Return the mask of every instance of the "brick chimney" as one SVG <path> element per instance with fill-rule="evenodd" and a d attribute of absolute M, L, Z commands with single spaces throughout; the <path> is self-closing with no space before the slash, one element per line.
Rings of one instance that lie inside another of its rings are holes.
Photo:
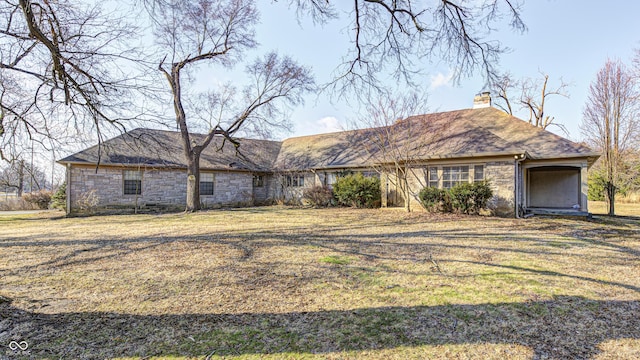
<path fill-rule="evenodd" d="M 490 92 L 486 91 L 476 95 L 474 99 L 473 109 L 475 109 L 491 107 L 491 99 Z"/>

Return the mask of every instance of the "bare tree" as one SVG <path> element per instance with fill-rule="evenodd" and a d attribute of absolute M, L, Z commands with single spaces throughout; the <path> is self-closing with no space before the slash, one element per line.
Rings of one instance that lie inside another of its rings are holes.
<path fill-rule="evenodd" d="M 494 106 L 512 116 L 514 116 L 514 107 L 512 104 L 512 95 L 519 86 L 519 82 L 513 78 L 513 74 L 507 73 L 496 77 L 492 85 L 492 94 L 494 98 L 492 102 Z"/>
<path fill-rule="evenodd" d="M 535 126 L 546 130 L 551 124 L 559 127 L 566 132 L 566 130 L 562 124 L 554 123 L 555 117 L 549 115 L 545 111 L 545 105 L 548 98 L 553 96 L 568 97 L 566 90 L 568 85 L 560 78 L 560 83 L 557 87 L 551 88 L 548 85 L 549 75 L 541 73 L 543 80 L 527 78 L 522 83 L 522 96 L 520 101 L 524 108 L 529 111 L 529 122 Z"/>
<path fill-rule="evenodd" d="M 30 192 L 50 188 L 50 186 L 47 175 L 36 165 L 28 163 L 23 159 L 20 159 L 5 167 L 0 172 L 0 186 L 4 189 L 15 189 L 19 197 L 22 196 L 23 192 Z"/>
<path fill-rule="evenodd" d="M 553 126 L 559 127 L 563 132 L 567 133 L 566 129 L 563 124 L 554 122 L 555 117 L 549 115 L 546 108 L 547 102 L 551 97 L 563 97 L 568 98 L 568 94 L 566 90 L 569 85 L 560 78 L 559 85 L 552 87 L 549 83 L 549 75 L 540 71 L 541 78 L 524 78 L 519 80 L 515 80 L 512 75 L 507 73 L 497 77 L 492 85 L 493 91 L 496 95 L 495 106 L 512 116 L 518 110 L 522 110 L 529 113 L 528 120 L 530 124 L 543 129 Z"/>
<path fill-rule="evenodd" d="M 364 114 L 357 119 L 355 126 L 364 129 L 359 131 L 365 139 L 358 142 L 370 156 L 370 164 L 382 177 L 383 183 L 387 182 L 401 192 L 404 207 L 406 211 L 411 211 L 410 199 L 412 195 L 409 182 L 410 178 L 420 179 L 415 172 L 418 162 L 423 162 L 429 142 L 441 132 L 441 125 L 425 122 L 410 116 L 424 114 L 427 104 L 425 92 L 410 92 L 396 95 L 380 95 L 367 103 Z"/>
<path fill-rule="evenodd" d="M 638 103 L 640 96 L 637 79 L 627 67 L 619 60 L 608 60 L 599 71 L 595 80 L 590 86 L 590 91 L 584 111 L 581 129 L 586 141 L 596 148 L 601 150 L 603 156 L 601 160 L 606 173 L 605 189 L 609 215 L 615 215 L 615 196 L 625 176 L 624 168 L 627 167 L 625 155 L 636 147 L 640 130 L 639 110 Z"/>
<path fill-rule="evenodd" d="M 432 3 L 407 0 L 354 0 L 348 3 L 326 0 L 288 0 L 300 13 L 310 15 L 313 19 L 323 23 L 329 20 L 346 15 L 349 19 L 348 29 L 352 29 L 352 48 L 336 71 L 336 77 L 330 87 L 340 93 L 352 89 L 363 90 L 380 89 L 379 74 L 390 72 L 398 80 L 414 86 L 415 75 L 421 71 L 421 61 L 427 59 L 437 59 L 452 64 L 455 80 L 481 69 L 487 80 L 492 81 L 497 74 L 496 67 L 499 56 L 506 50 L 496 41 L 488 38 L 494 29 L 494 24 L 501 21 L 506 16 L 511 27 L 521 32 L 527 29 L 520 16 L 521 4 L 519 0 L 464 1 L 442 0 Z"/>
<path fill-rule="evenodd" d="M 10 160 L 12 156 L 9 152 L 19 147 L 24 139 L 41 143 L 67 138 L 67 134 L 93 132 L 101 139 L 104 124 L 113 124 L 124 130 L 125 120 L 133 118 L 134 93 L 143 89 L 139 80 L 134 74 L 132 65 L 139 57 L 128 41 L 134 37 L 137 29 L 112 13 L 105 13 L 99 5 L 69 0 L 7 0 L 0 4 L 0 131 L 0 158 Z"/>
<path fill-rule="evenodd" d="M 181 133 L 184 156 L 187 163 L 187 198 L 186 211 L 196 211 L 200 209 L 199 183 L 200 171 L 200 156 L 216 136 L 221 136 L 239 148 L 242 144 L 233 136 L 246 127 L 252 126 L 260 129 L 281 126 L 283 122 L 281 105 L 294 105 L 302 103 L 302 93 L 312 90 L 314 83 L 309 70 L 296 64 L 292 59 L 271 53 L 247 66 L 246 71 L 252 82 L 239 93 L 231 83 L 208 95 L 208 105 L 217 110 L 215 116 L 209 118 L 210 128 L 200 144 L 191 136 L 183 89 L 183 73 L 188 80 L 189 69 L 195 71 L 199 64 L 213 64 L 231 67 L 239 60 L 246 50 L 255 47 L 254 28 L 257 21 L 257 13 L 252 0 L 202 0 L 197 2 L 169 1 L 153 2 L 149 9 L 155 24 L 155 33 L 159 49 L 166 54 L 157 67 L 167 80 L 171 93 L 176 123 Z"/>

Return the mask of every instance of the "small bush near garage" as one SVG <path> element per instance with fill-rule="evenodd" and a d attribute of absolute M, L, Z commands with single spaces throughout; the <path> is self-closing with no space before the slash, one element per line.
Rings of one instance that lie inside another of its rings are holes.
<path fill-rule="evenodd" d="M 51 200 L 52 192 L 47 190 L 42 190 L 24 194 L 22 197 L 25 201 L 36 206 L 40 209 L 47 209 Z"/>
<path fill-rule="evenodd" d="M 57 209 L 66 210 L 66 182 L 64 182 L 61 186 L 60 185 L 54 194 L 51 199 L 50 207 L 53 209 Z"/>
<path fill-rule="evenodd" d="M 452 212 L 453 211 L 465 214 L 478 214 L 481 210 L 486 208 L 489 200 L 493 197 L 493 193 L 487 181 L 472 183 L 464 183 L 458 184 L 450 189 L 439 189 L 431 187 L 424 188 L 419 194 L 420 201 L 425 208 L 430 211 Z"/>
<path fill-rule="evenodd" d="M 302 199 L 309 204 L 315 207 L 327 207 L 333 204 L 334 200 L 333 192 L 329 187 L 325 186 L 315 186 L 310 188 L 306 188 L 303 193 Z"/>
<path fill-rule="evenodd" d="M 381 202 L 380 179 L 376 177 L 366 177 L 360 173 L 356 173 L 341 177 L 333 184 L 333 190 L 335 197 L 340 205 L 362 208 L 368 208 L 379 207 Z"/>
<path fill-rule="evenodd" d="M 81 212 L 86 213 L 94 213 L 96 210 L 100 200 L 98 195 L 96 193 L 95 189 L 85 192 L 81 193 L 76 201 L 76 206 Z"/>

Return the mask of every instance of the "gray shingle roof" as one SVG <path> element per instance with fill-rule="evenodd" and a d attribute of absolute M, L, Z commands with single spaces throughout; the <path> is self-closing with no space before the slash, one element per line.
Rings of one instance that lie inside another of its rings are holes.
<path fill-rule="evenodd" d="M 125 166 L 134 166 L 186 168 L 186 165 L 180 132 L 138 128 L 104 142 L 100 149 L 97 145 L 59 160 L 60 163 L 74 163 L 93 164 Z M 202 170 L 228 170 L 267 171 L 271 169 L 280 149 L 281 143 L 276 141 L 248 139 L 240 139 L 241 144 L 237 151 L 234 145 L 220 137 L 216 137 L 201 155 L 200 164 Z M 192 139 L 200 143 L 205 135 L 199 134 L 191 134 Z"/>
<path fill-rule="evenodd" d="M 235 169 L 253 171 L 364 167 L 377 163 L 390 162 L 389 151 L 383 151 L 380 145 L 383 141 L 391 141 L 395 150 L 408 151 L 413 159 L 454 158 L 481 156 L 510 155 L 526 153 L 533 159 L 586 158 L 593 162 L 599 155 L 588 148 L 541 129 L 494 108 L 480 108 L 413 116 L 397 122 L 391 126 L 290 138 L 281 142 L 264 140 L 240 139 L 239 154 L 231 143 L 227 142 L 222 147 L 222 138 L 216 138 L 201 156 L 201 168 L 207 170 Z M 142 165 L 156 167 L 186 167 L 179 132 L 144 129 L 137 129 L 104 142 L 98 159 L 98 147 L 95 146 L 60 160 L 59 163 L 79 163 L 113 165 Z M 193 134 L 194 139 L 199 142 L 204 135 Z"/>
<path fill-rule="evenodd" d="M 437 113 L 414 116 L 397 122 L 392 126 L 284 139 L 275 167 L 286 169 L 357 167 L 392 161 L 388 154 L 394 151 L 401 151 L 411 155 L 395 157 L 399 159 L 415 159 L 454 158 L 497 155 L 510 155 L 527 153 L 529 158 L 538 159 L 594 157 L 599 155 L 586 147 L 539 128 L 494 108 L 480 108 Z M 385 148 L 381 145 L 385 139 L 390 139 L 395 145 Z"/>

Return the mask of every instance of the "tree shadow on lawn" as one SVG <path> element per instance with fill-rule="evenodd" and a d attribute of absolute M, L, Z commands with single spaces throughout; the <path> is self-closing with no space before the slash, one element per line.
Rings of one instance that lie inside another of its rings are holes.
<path fill-rule="evenodd" d="M 117 259 L 127 255 L 159 247 L 176 242 L 185 242 L 222 245 L 234 250 L 238 254 L 235 261 L 250 261 L 254 253 L 268 247 L 289 246 L 312 246 L 341 254 L 357 256 L 369 259 L 419 262 L 430 261 L 432 254 L 440 249 L 459 250 L 473 250 L 503 253 L 519 253 L 538 256 L 582 256 L 556 250 L 546 238 L 535 236 L 524 238 L 498 231 L 481 233 L 472 230 L 442 231 L 431 230 L 398 232 L 391 233 L 334 234 L 334 232 L 350 228 L 324 230 L 311 227 L 302 229 L 294 233 L 286 233 L 271 231 L 232 234 L 193 235 L 177 237 L 173 236 L 153 236 L 134 238 L 54 240 L 43 241 L 17 236 L 10 239 L 0 239 L 0 248 L 45 246 L 49 247 L 66 246 L 74 247 L 68 251 L 61 251 L 55 257 L 38 263 L 16 268 L 0 270 L 0 274 L 5 276 L 19 274 L 37 269 L 62 269 L 67 266 L 86 264 L 105 259 Z M 574 231 L 562 240 L 562 244 L 568 246 L 599 246 L 614 252 L 606 255 L 608 261 L 614 260 L 631 262 L 640 260 L 640 252 L 634 248 L 618 245 L 606 240 L 607 234 L 594 234 L 588 231 Z M 467 263 L 491 267 L 508 268 L 512 270 L 530 272 L 537 275 L 569 278 L 625 288 L 640 293 L 640 287 L 618 282 L 599 280 L 595 277 L 577 276 L 554 271 L 538 270 L 531 268 L 501 265 L 486 261 L 465 261 L 443 257 L 436 257 L 437 261 L 445 263 Z M 526 247 L 495 245 L 502 243 L 530 244 Z M 428 238 L 423 242 L 415 241 L 420 238 Z M 448 240 L 460 240 L 456 244 Z M 493 244 L 482 242 L 489 239 Z M 465 243 L 465 239 L 473 240 Z"/>
<path fill-rule="evenodd" d="M 535 358 L 589 358 L 600 353 L 599 345 L 605 341 L 625 339 L 640 340 L 640 303 L 636 301 L 594 301 L 582 297 L 562 296 L 549 301 L 489 304 L 369 308 L 345 311 L 296 312 L 287 313 L 138 315 L 99 312 L 46 314 L 29 312 L 13 307 L 8 301 L 0 305 L 0 356 L 32 358 L 70 358 L 85 359 L 110 357 L 191 356 L 294 353 L 303 354 L 323 354 L 345 351 L 368 351 L 430 345 L 465 344 L 500 344 L 521 345 L 531 349 Z M 25 352 L 14 352 L 7 347 L 11 341 L 26 341 L 30 346 Z M 637 343 L 632 345 L 632 355 L 640 352 Z"/>
<path fill-rule="evenodd" d="M 26 311 L 0 300 L 0 358 L 89 358 L 155 356 L 188 356 L 297 353 L 304 354 L 324 354 L 343 351 L 369 351 L 430 345 L 465 344 L 515 344 L 531 348 L 535 358 L 588 358 L 600 353 L 599 345 L 610 340 L 627 339 L 640 340 L 640 303 L 636 301 L 597 301 L 575 296 L 560 296 L 552 300 L 488 304 L 368 308 L 346 311 L 291 312 L 287 313 L 138 315 L 104 312 L 77 312 L 48 314 Z M 324 230 L 309 227 L 290 234 L 276 231 L 245 234 L 198 235 L 181 237 L 159 236 L 123 239 L 93 239 L 36 241 L 21 237 L 0 241 L 0 247 L 72 246 L 70 251 L 36 265 L 4 270 L 11 273 L 20 273 L 38 268 L 63 270 L 67 266 L 109 258 L 119 258 L 127 254 L 180 241 L 220 244 L 236 250 L 238 261 L 246 261 L 262 248 L 272 246 L 315 246 L 328 251 L 387 260 L 418 261 L 436 248 L 445 248 L 527 253 L 531 250 L 498 245 L 483 244 L 482 239 L 516 241 L 502 232 L 452 231 L 411 231 L 396 233 L 365 233 L 350 235 L 335 235 L 338 229 Z M 603 246 L 629 262 L 638 256 L 637 250 L 607 242 L 602 236 L 585 231 L 573 236 L 565 232 L 567 243 L 572 246 Z M 567 277 L 625 288 L 640 293 L 640 288 L 629 284 L 610 282 L 588 277 L 470 260 L 475 265 L 498 266 L 512 270 L 531 272 L 542 276 Z M 15 353 L 7 347 L 11 341 L 28 341 L 29 350 Z M 519 240 L 543 244 L 549 241 L 541 235 Z M 561 254 L 555 248 L 541 247 L 537 255 Z M 448 240 L 474 239 L 468 244 L 448 243 Z M 640 353 L 639 344 L 632 344 L 634 354 Z M 434 238 L 421 244 L 415 238 Z"/>

